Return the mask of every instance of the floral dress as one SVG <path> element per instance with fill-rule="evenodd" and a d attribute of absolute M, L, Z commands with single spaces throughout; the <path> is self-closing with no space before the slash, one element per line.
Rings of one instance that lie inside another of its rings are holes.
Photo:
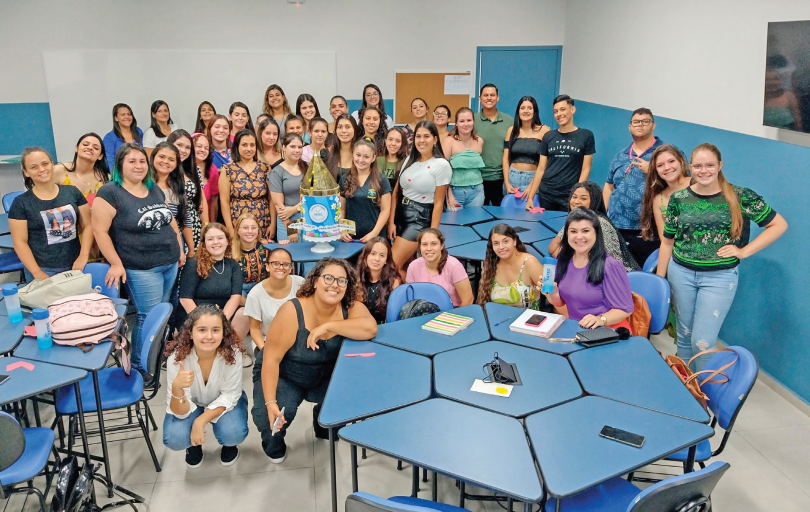
<path fill-rule="evenodd" d="M 491 300 L 496 303 L 522 308 L 538 310 L 540 305 L 539 295 L 535 287 L 530 284 L 525 283 L 521 280 L 522 272 L 529 257 L 526 257 L 522 264 L 517 279 L 513 282 L 507 285 L 502 285 L 493 278 L 493 285 L 491 293 Z"/>
<path fill-rule="evenodd" d="M 186 197 L 187 211 L 187 223 L 186 225 L 192 229 L 193 236 L 193 240 L 195 248 L 199 247 L 202 226 L 201 221 L 200 214 L 195 202 L 197 197 L 198 191 L 194 183 L 191 179 L 186 179 L 184 183 L 184 189 Z M 202 183 L 202 177 L 198 168 L 197 171 L 200 175 L 200 183 Z"/>
<path fill-rule="evenodd" d="M 259 224 L 260 232 L 263 236 L 267 232 L 271 225 L 269 190 L 267 180 L 269 169 L 265 163 L 257 162 L 256 167 L 250 172 L 246 171 L 233 161 L 222 166 L 220 171 L 225 173 L 230 183 L 230 207 L 231 219 L 233 224 L 242 213 L 251 213 L 255 215 Z"/>

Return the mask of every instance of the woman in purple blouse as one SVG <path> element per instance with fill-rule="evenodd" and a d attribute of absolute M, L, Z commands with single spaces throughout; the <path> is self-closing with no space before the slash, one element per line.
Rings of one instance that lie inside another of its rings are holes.
<path fill-rule="evenodd" d="M 601 326 L 631 328 L 627 320 L 633 310 L 633 301 L 629 282 L 624 265 L 608 254 L 605 247 L 599 219 L 592 211 L 578 207 L 571 211 L 566 219 L 562 244 L 559 252 L 553 293 L 545 295 L 551 304 L 557 307 L 567 306 L 569 318 L 578 321 L 581 327 L 592 329 Z M 543 286 L 540 282 L 538 289 Z"/>

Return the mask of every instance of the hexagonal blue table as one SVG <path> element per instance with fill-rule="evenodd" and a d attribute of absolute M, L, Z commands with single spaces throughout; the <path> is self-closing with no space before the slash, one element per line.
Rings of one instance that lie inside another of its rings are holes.
<path fill-rule="evenodd" d="M 422 329 L 422 326 L 430 320 L 436 317 L 440 313 L 435 313 L 405 320 L 379 325 L 377 334 L 373 340 L 377 343 L 428 356 L 432 356 L 441 352 L 490 340 L 491 338 L 482 308 L 478 304 L 451 309 L 452 313 L 473 318 L 474 322 L 465 329 L 451 336 L 435 333 Z"/>
<path fill-rule="evenodd" d="M 566 342 L 550 342 L 546 338 L 510 331 L 510 325 L 523 311 L 522 309 L 495 303 L 487 303 L 485 307 L 491 332 L 494 339 L 516 344 L 548 352 L 564 355 L 584 349 L 581 344 Z M 573 338 L 577 332 L 584 330 L 576 321 L 566 319 L 551 335 L 555 338 Z"/>
<path fill-rule="evenodd" d="M 442 215 L 441 220 L 441 224 L 464 226 L 467 226 L 494 219 L 493 215 L 488 212 L 482 207 L 470 207 L 452 211 L 445 211 Z"/>
<path fill-rule="evenodd" d="M 445 238 L 445 246 L 449 248 L 466 244 L 479 241 L 482 239 L 475 230 L 470 227 L 453 225 L 440 225 L 439 229 Z"/>
<path fill-rule="evenodd" d="M 503 223 L 507 224 L 515 228 L 520 227 L 526 229 L 526 231 L 519 232 L 518 235 L 523 243 L 530 243 L 553 238 L 557 234 L 538 222 L 515 220 L 508 220 L 496 220 L 475 225 L 471 227 L 479 234 L 482 239 L 487 239 L 490 231 L 494 226 Z"/>
<path fill-rule="evenodd" d="M 498 219 L 502 219 L 517 220 L 535 222 L 541 222 L 545 220 L 567 216 L 567 212 L 549 211 L 545 211 L 541 213 L 532 213 L 522 208 L 505 208 L 487 205 L 482 208 Z"/>
<path fill-rule="evenodd" d="M 580 397 L 583 392 L 568 361 L 562 356 L 499 341 L 490 341 L 437 354 L 434 358 L 435 391 L 439 396 L 503 414 L 519 418 Z M 516 365 L 522 384 L 514 386 L 508 398 L 469 390 L 475 379 L 483 379 L 486 374 L 483 365 L 493 360 L 495 351 L 505 361 Z"/>

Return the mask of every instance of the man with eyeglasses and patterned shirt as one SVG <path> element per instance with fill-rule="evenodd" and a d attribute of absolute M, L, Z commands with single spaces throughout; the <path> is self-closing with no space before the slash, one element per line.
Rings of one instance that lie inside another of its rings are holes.
<path fill-rule="evenodd" d="M 631 254 L 639 265 L 643 265 L 646 260 L 660 245 L 660 240 L 647 241 L 641 238 L 640 216 L 647 172 L 652 172 L 648 166 L 653 151 L 665 143 L 653 134 L 655 124 L 652 112 L 647 108 L 639 108 L 632 112 L 629 130 L 634 142 L 622 150 L 612 159 L 603 191 L 603 198 L 608 211 L 608 216 L 624 239 Z"/>

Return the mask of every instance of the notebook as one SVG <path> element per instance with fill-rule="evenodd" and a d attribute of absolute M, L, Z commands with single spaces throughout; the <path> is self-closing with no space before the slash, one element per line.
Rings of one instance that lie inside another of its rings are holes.
<path fill-rule="evenodd" d="M 455 335 L 456 333 L 470 325 L 474 322 L 473 318 L 467 317 L 445 312 L 443 312 L 422 326 L 422 329 L 449 336 Z"/>
<path fill-rule="evenodd" d="M 543 337 L 548 337 L 564 322 L 565 317 L 558 314 L 541 312 L 536 310 L 526 309 L 510 326 L 510 330 L 516 332 Z M 542 315 L 546 317 L 544 321 L 537 326 L 527 325 L 527 321 L 535 314 Z"/>

